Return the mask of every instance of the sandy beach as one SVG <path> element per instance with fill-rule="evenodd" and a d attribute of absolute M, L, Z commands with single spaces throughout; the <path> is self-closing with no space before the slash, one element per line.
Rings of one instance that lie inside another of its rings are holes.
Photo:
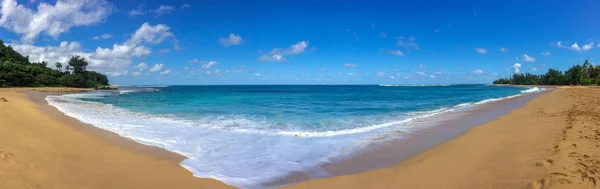
<path fill-rule="evenodd" d="M 570 88 L 563 87 L 532 100 L 522 108 L 512 111 L 496 120 L 471 129 L 463 135 L 408 159 L 392 167 L 364 172 L 359 174 L 341 176 L 333 178 L 313 180 L 288 187 L 289 188 L 531 188 L 535 189 L 548 188 L 595 188 L 600 166 L 600 154 L 597 150 L 600 138 L 600 114 L 598 113 L 600 89 L 579 87 Z"/>
<path fill-rule="evenodd" d="M 0 101 L 0 158 L 0 188 L 4 189 L 37 188 L 77 189 L 92 188 L 232 188 L 216 180 L 195 178 L 189 171 L 178 165 L 184 157 L 155 147 L 141 145 L 112 133 L 81 123 L 76 120 L 63 115 L 54 108 L 45 104 L 44 94 L 38 93 L 36 97 L 30 99 L 23 91 L 31 91 L 30 87 L 21 89 L 0 89 L 0 94 L 7 102 Z M 88 89 L 44 88 L 37 88 L 34 90 L 48 92 L 79 91 Z M 42 101 L 37 104 L 33 101 Z"/>
<path fill-rule="evenodd" d="M 600 138 L 600 114 L 596 108 L 600 106 L 600 88 L 561 88 L 535 98 L 524 106 L 494 120 L 471 129 L 463 135 L 407 159 L 391 167 L 329 178 L 312 180 L 292 185 L 285 188 L 535 188 L 595 188 L 600 169 L 600 154 L 597 150 Z M 0 89 L 0 96 L 9 101 L 0 103 L 0 188 L 230 188 L 217 180 L 196 178 L 178 164 L 184 157 L 158 148 L 142 145 L 109 132 L 82 123 L 63 115 L 54 108 L 45 104 L 42 93 L 26 95 L 22 92 L 30 89 Z M 51 88 L 37 91 L 53 92 L 58 90 Z"/>

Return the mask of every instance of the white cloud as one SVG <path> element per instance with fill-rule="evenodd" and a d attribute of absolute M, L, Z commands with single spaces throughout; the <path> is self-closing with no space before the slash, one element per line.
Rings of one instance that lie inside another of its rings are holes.
<path fill-rule="evenodd" d="M 166 53 L 170 52 L 170 49 L 168 48 L 164 48 L 166 49 L 160 49 L 159 52 L 162 53 Z"/>
<path fill-rule="evenodd" d="M 545 56 L 549 56 L 552 54 L 549 52 L 542 52 L 542 55 Z"/>
<path fill-rule="evenodd" d="M 436 71 L 438 72 L 433 72 L 434 75 L 441 75 L 444 73 L 441 71 Z"/>
<path fill-rule="evenodd" d="M 419 64 L 418 67 L 420 70 L 427 70 L 427 69 L 423 64 Z"/>
<path fill-rule="evenodd" d="M 583 46 L 584 47 L 580 47 L 577 42 L 573 43 L 571 46 L 567 46 L 563 45 L 561 41 L 558 41 L 556 45 L 560 48 L 564 48 L 576 51 L 587 51 L 593 48 L 594 46 L 594 42 L 592 42 Z"/>
<path fill-rule="evenodd" d="M 259 60 L 262 61 L 285 61 L 285 60 L 283 56 L 284 55 L 277 54 L 273 54 L 275 55 L 263 55 L 259 57 Z"/>
<path fill-rule="evenodd" d="M 238 35 L 232 33 L 226 38 L 221 38 L 219 39 L 219 43 L 225 47 L 231 46 L 233 45 L 237 45 L 241 43 L 242 39 L 242 37 Z"/>
<path fill-rule="evenodd" d="M 325 68 L 319 68 L 319 71 L 324 72 L 328 70 Z"/>
<path fill-rule="evenodd" d="M 149 71 L 152 72 L 156 72 L 160 71 L 164 68 L 164 64 L 160 63 L 159 64 L 155 64 L 155 65 L 151 67 Z"/>
<path fill-rule="evenodd" d="M 171 69 L 167 69 L 163 71 L 159 73 L 159 74 L 163 75 L 171 73 L 172 70 Z"/>
<path fill-rule="evenodd" d="M 537 71 L 537 68 L 535 67 L 533 67 L 529 70 L 533 71 Z"/>
<path fill-rule="evenodd" d="M 528 54 L 523 54 L 523 60 L 527 62 L 535 62 L 535 58 L 527 55 Z"/>
<path fill-rule="evenodd" d="M 171 29 L 167 26 L 162 24 L 160 24 L 153 26 L 149 25 L 146 21 L 146 23 L 143 23 L 141 27 L 136 30 L 136 31 L 131 38 L 127 41 L 125 43 L 129 45 L 134 44 L 138 44 L 144 42 L 152 43 L 153 44 L 157 44 L 161 43 L 166 39 L 174 36 L 169 30 Z"/>
<path fill-rule="evenodd" d="M 383 32 L 382 32 L 379 34 L 381 38 L 386 38 L 387 37 L 387 33 Z"/>
<path fill-rule="evenodd" d="M 242 72 L 245 70 L 245 67 L 246 69 L 245 65 L 241 65 L 238 69 L 234 69 L 233 72 L 239 72 L 237 73 Z"/>
<path fill-rule="evenodd" d="M 174 50 L 181 51 L 179 50 L 183 50 L 185 49 L 181 47 L 176 43 L 174 43 L 174 48 L 173 46 Z"/>
<path fill-rule="evenodd" d="M 78 55 L 84 57 L 89 57 L 91 53 L 83 53 L 81 46 L 79 42 L 68 42 L 64 41 L 58 46 L 39 47 L 28 44 L 11 44 L 13 49 L 25 56 L 29 56 L 29 60 L 32 62 L 39 62 L 43 61 L 50 62 L 52 67 L 54 62 L 67 62 L 71 56 Z"/>
<path fill-rule="evenodd" d="M 345 63 L 344 66 L 344 67 L 349 68 L 354 68 L 359 66 L 356 64 Z"/>
<path fill-rule="evenodd" d="M 128 74 L 128 70 L 121 70 L 123 71 L 115 72 L 105 72 L 106 75 L 109 75 L 114 77 L 123 76 L 124 76 Z"/>
<path fill-rule="evenodd" d="M 112 35 L 108 34 L 104 33 L 106 34 L 103 34 L 99 36 L 94 36 L 93 39 L 95 40 L 104 39 L 108 39 L 112 37 Z"/>
<path fill-rule="evenodd" d="M 95 51 L 87 52 L 82 49 L 79 42 L 69 42 L 65 41 L 61 42 L 59 46 L 37 46 L 26 44 L 11 44 L 15 50 L 24 55 L 29 56 L 31 62 L 37 62 L 43 61 L 52 62 L 65 62 L 74 55 L 78 55 L 86 59 L 89 63 L 88 69 L 100 72 L 119 72 L 130 65 L 132 58 L 136 57 L 140 58 L 151 54 L 150 49 L 142 44 L 147 43 L 151 43 L 158 44 L 168 37 L 174 36 L 169 31 L 168 27 L 164 25 L 159 25 L 151 26 L 145 22 L 134 34 L 130 39 L 120 44 L 113 44 L 112 48 L 107 48 L 97 47 Z"/>
<path fill-rule="evenodd" d="M 193 64 L 198 63 L 202 64 L 201 67 L 201 68 L 206 70 L 209 69 L 214 66 L 218 64 L 216 61 L 203 61 L 196 59 L 194 59 L 188 62 Z"/>
<path fill-rule="evenodd" d="M 134 76 L 138 76 L 141 75 L 141 72 L 134 72 L 130 75 Z"/>
<path fill-rule="evenodd" d="M 297 54 L 302 53 L 304 52 L 306 47 L 308 47 L 308 42 L 306 41 L 301 41 L 296 44 L 294 44 L 290 46 L 290 50 L 289 54 Z"/>
<path fill-rule="evenodd" d="M 356 74 L 351 72 L 346 73 L 349 75 L 347 76 L 356 76 Z"/>
<path fill-rule="evenodd" d="M 305 52 L 305 49 L 308 47 L 309 43 L 308 41 L 299 41 L 298 43 L 291 45 L 287 48 L 285 49 L 281 49 L 275 48 L 268 52 L 260 56 L 259 59 L 261 61 L 283 61 L 287 60 L 284 57 L 285 55 L 298 54 Z"/>
<path fill-rule="evenodd" d="M 418 75 L 421 76 L 425 76 L 427 75 L 423 72 L 419 71 L 420 72 L 414 72 Z"/>
<path fill-rule="evenodd" d="M 480 69 L 475 69 L 477 70 L 473 70 L 472 73 L 476 75 L 484 74 L 482 73 L 484 72 Z"/>
<path fill-rule="evenodd" d="M 191 8 L 191 4 L 185 3 L 186 4 L 182 4 L 180 7 L 180 9 Z"/>
<path fill-rule="evenodd" d="M 500 50 L 500 52 L 508 52 L 509 50 L 507 48 L 501 47 Z"/>
<path fill-rule="evenodd" d="M 409 37 L 409 41 L 407 42 L 404 41 L 404 36 L 403 38 L 402 36 L 397 38 L 398 40 L 397 45 L 401 47 L 417 49 L 420 49 L 420 46 L 413 41 L 415 41 L 415 37 L 413 36 Z"/>
<path fill-rule="evenodd" d="M 59 35 L 68 31 L 72 26 L 87 26 L 95 24 L 106 18 L 113 11 L 113 6 L 108 2 L 104 0 L 59 0 L 53 5 L 43 2 L 38 4 L 37 10 L 32 10 L 26 5 L 19 5 L 16 0 L 3 0 L 1 6 L 0 11 L 1 15 L 0 20 L 0 26 L 6 29 L 14 32 L 20 35 L 22 42 L 31 43 L 42 33 L 57 39 Z"/>
<path fill-rule="evenodd" d="M 385 73 L 383 72 L 377 72 L 376 75 L 380 77 L 386 76 L 385 75 Z"/>
<path fill-rule="evenodd" d="M 261 75 L 262 74 L 256 73 L 255 76 L 260 77 Z"/>
<path fill-rule="evenodd" d="M 581 49 L 582 51 L 586 51 L 592 49 L 594 47 L 594 43 L 592 41 L 592 43 L 584 45 Z"/>
<path fill-rule="evenodd" d="M 517 63 L 515 63 L 512 67 L 513 72 L 516 73 L 520 73 L 521 64 Z"/>
<path fill-rule="evenodd" d="M 112 49 L 98 47 L 96 51 L 86 52 L 82 49 L 79 42 L 72 42 L 62 41 L 59 46 L 36 46 L 28 44 L 10 44 L 16 51 L 24 55 L 29 56 L 29 60 L 33 62 L 39 62 L 43 61 L 50 62 L 67 62 L 72 56 L 77 55 L 86 59 L 89 64 L 88 69 L 100 72 L 119 72 L 130 65 L 132 57 L 142 57 L 150 54 L 150 50 L 144 46 L 138 45 L 129 46 L 125 45 L 114 44 Z M 54 67 L 52 63 L 50 67 Z"/>
<path fill-rule="evenodd" d="M 403 52 L 399 50 L 388 50 L 388 53 L 396 56 L 404 56 Z"/>
<path fill-rule="evenodd" d="M 143 71 L 147 69 L 148 67 L 149 66 L 145 63 L 143 62 L 134 67 L 135 68 L 139 68 L 140 71 Z"/>
<path fill-rule="evenodd" d="M 157 17 L 163 15 L 163 14 L 167 14 L 173 12 L 175 10 L 175 6 L 161 5 L 158 9 L 154 10 L 155 13 Z"/>
<path fill-rule="evenodd" d="M 132 10 L 129 12 L 129 16 L 136 16 L 145 14 L 145 12 L 141 10 Z"/>
<path fill-rule="evenodd" d="M 487 50 L 483 48 L 475 48 L 475 51 L 481 54 L 486 54 L 487 52 Z"/>

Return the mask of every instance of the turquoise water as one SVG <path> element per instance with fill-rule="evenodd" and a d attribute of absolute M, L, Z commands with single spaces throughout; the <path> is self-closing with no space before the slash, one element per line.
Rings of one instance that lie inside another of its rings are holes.
<path fill-rule="evenodd" d="M 370 139 L 378 134 L 400 130 L 403 134 L 394 138 L 407 138 L 413 132 L 424 128 L 410 123 L 416 118 L 464 110 L 476 105 L 539 90 L 535 88 L 504 87 L 481 85 L 399 86 L 389 85 L 349 86 L 328 86 L 270 85 L 266 86 L 151 86 L 123 87 L 116 91 L 98 91 L 60 96 L 48 97 L 49 103 L 68 115 L 95 126 L 112 131 L 145 144 L 158 146 L 189 157 L 181 165 L 193 172 L 195 176 L 219 179 L 231 185 L 246 188 L 260 188 L 262 183 L 273 181 L 296 171 L 303 171 L 312 177 L 325 176 L 325 172 L 316 167 L 335 158 L 345 157 L 375 142 Z"/>

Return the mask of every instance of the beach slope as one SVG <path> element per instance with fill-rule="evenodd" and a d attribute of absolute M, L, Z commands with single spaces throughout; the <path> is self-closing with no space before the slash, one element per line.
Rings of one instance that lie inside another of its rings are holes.
<path fill-rule="evenodd" d="M 91 131 L 84 132 L 82 127 L 94 127 L 76 122 L 65 116 L 57 115 L 42 111 L 43 107 L 29 99 L 26 94 L 22 93 L 23 89 L 0 89 L 0 94 L 6 101 L 0 99 L 0 189 L 41 188 L 79 189 L 94 188 L 231 188 L 217 180 L 194 178 L 190 172 L 181 167 L 178 163 L 184 158 L 166 151 L 146 146 L 121 138 L 117 139 L 116 134 Z M 50 88 L 42 91 L 58 91 Z"/>
<path fill-rule="evenodd" d="M 496 120 L 471 129 L 463 135 L 410 158 L 392 167 L 355 174 L 308 181 L 292 185 L 286 188 L 534 188 L 594 188 L 599 178 L 600 164 L 600 103 L 600 88 L 564 88 L 555 90 L 532 100 L 523 107 L 512 111 Z M 178 165 L 183 157 L 157 148 L 141 145 L 112 133 L 83 124 L 65 116 L 47 106 L 40 106 L 42 100 L 29 97 L 12 89 L 0 89 L 0 97 L 4 97 L 8 102 L 0 102 L 0 188 L 229 188 L 217 180 L 197 178 Z"/>
<path fill-rule="evenodd" d="M 463 135 L 400 163 L 392 167 L 326 179 L 312 180 L 287 187 L 289 188 L 438 188 L 531 188 L 535 189 L 548 188 L 594 188 L 599 180 L 600 158 L 600 110 L 600 88 L 570 88 L 555 90 L 532 100 L 522 108 L 514 110 L 496 120 L 474 128 Z"/>

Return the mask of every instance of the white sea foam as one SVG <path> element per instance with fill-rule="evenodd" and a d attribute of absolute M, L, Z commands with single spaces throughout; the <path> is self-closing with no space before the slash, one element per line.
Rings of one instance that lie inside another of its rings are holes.
<path fill-rule="evenodd" d="M 161 90 L 159 89 L 147 87 L 129 87 L 131 88 L 126 88 L 120 89 L 118 90 L 119 94 L 137 93 L 142 92 L 156 92 Z"/>
<path fill-rule="evenodd" d="M 121 94 L 124 94 L 136 92 L 135 90 L 119 90 L 120 95 Z"/>
<path fill-rule="evenodd" d="M 542 87 L 541 89 L 537 87 L 531 87 L 525 90 L 521 91 L 521 93 L 527 93 L 538 92 L 544 90 Z"/>
<path fill-rule="evenodd" d="M 183 155 L 187 157 L 180 165 L 192 171 L 195 176 L 200 177 L 217 179 L 231 185 L 243 188 L 264 188 L 260 184 L 278 179 L 286 173 L 317 167 L 321 162 L 326 162 L 328 158 L 338 156 L 335 152 L 343 146 L 351 145 L 353 140 L 359 140 L 364 137 L 355 135 L 356 139 L 347 135 L 340 137 L 291 137 L 287 135 L 274 135 L 258 134 L 254 131 L 246 131 L 239 129 L 232 129 L 228 123 L 208 120 L 186 120 L 171 116 L 164 116 L 133 112 L 107 104 L 78 100 L 77 98 L 86 97 L 97 98 L 98 94 L 74 94 L 62 96 L 50 96 L 46 98 L 50 105 L 54 106 L 64 113 L 81 121 L 132 139 L 143 144 L 157 146 Z M 261 124 L 246 119 L 229 120 L 238 124 Z M 326 173 L 323 169 L 310 175 L 315 176 Z"/>
<path fill-rule="evenodd" d="M 465 103 L 450 107 L 445 107 L 431 111 L 415 112 L 403 118 L 391 119 L 383 123 L 376 123 L 348 129 L 323 131 L 313 131 L 265 129 L 265 125 L 272 124 L 267 121 L 252 120 L 242 116 L 232 117 L 207 117 L 196 120 L 189 120 L 167 115 L 153 115 L 130 111 L 107 104 L 85 101 L 79 98 L 101 98 L 112 93 L 108 91 L 104 93 L 83 93 L 58 96 L 50 96 L 46 98 L 50 105 L 54 106 L 64 113 L 81 121 L 132 139 L 143 144 L 157 146 L 183 155 L 188 158 L 180 164 L 198 177 L 217 179 L 234 186 L 244 188 L 263 188 L 262 183 L 279 179 L 289 173 L 310 168 L 314 171 L 307 173 L 312 177 L 322 176 L 326 172 L 318 166 L 332 158 L 345 155 L 359 149 L 364 142 L 374 135 L 391 131 L 401 131 L 408 134 L 423 127 L 419 125 L 409 124 L 413 121 L 449 112 L 463 110 L 473 106 L 515 97 L 520 95 L 484 100 L 477 102 Z M 531 88 L 521 91 L 526 94 L 541 90 Z M 119 95 L 131 92 L 118 91 Z"/>

